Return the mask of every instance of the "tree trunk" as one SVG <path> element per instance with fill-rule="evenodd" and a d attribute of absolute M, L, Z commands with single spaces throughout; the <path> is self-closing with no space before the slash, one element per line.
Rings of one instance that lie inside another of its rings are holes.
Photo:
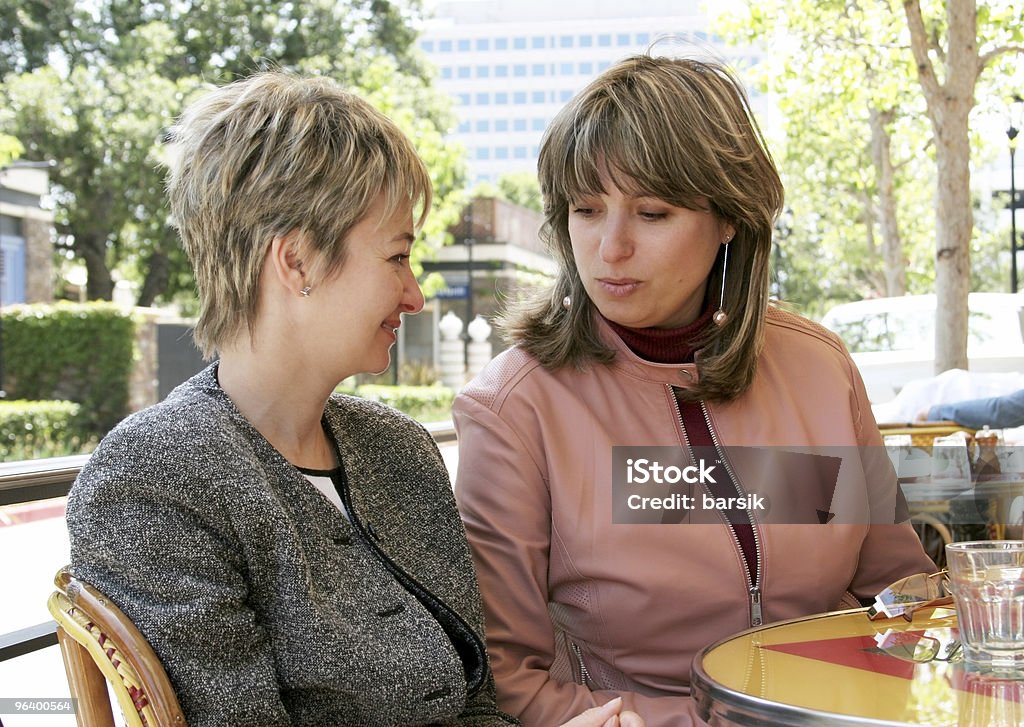
<path fill-rule="evenodd" d="M 150 307 L 158 296 L 166 290 L 169 279 L 170 264 L 167 256 L 164 252 L 156 251 L 148 259 L 147 272 L 136 304 L 141 307 Z"/>
<path fill-rule="evenodd" d="M 975 0 L 946 0 L 947 49 L 940 49 L 930 38 L 924 23 L 919 0 L 903 0 L 911 38 L 911 47 L 936 142 L 937 171 L 936 218 L 936 273 L 935 374 L 954 368 L 967 368 L 967 300 L 970 284 L 970 242 L 973 230 L 973 215 L 970 192 L 968 116 L 975 103 L 974 91 L 982 66 L 977 47 L 977 9 Z M 944 61 L 944 81 L 939 83 L 930 52 Z"/>
<path fill-rule="evenodd" d="M 970 244 L 973 228 L 973 213 L 970 196 L 968 117 L 972 103 L 950 99 L 943 111 L 941 126 L 936 123 L 938 184 L 936 200 L 936 293 L 937 305 L 935 351 L 935 374 L 954 368 L 968 369 L 967 347 L 968 297 L 970 286 Z"/>
<path fill-rule="evenodd" d="M 77 254 L 84 260 L 87 273 L 87 300 L 112 300 L 113 288 L 113 282 L 106 260 L 106 242 L 107 236 L 105 232 L 84 232 L 76 231 L 74 235 L 74 248 Z"/>
<path fill-rule="evenodd" d="M 891 150 L 891 137 L 888 127 L 892 122 L 895 113 L 890 109 L 883 112 L 872 106 L 869 110 L 869 123 L 871 131 L 871 155 L 875 169 L 878 204 L 878 220 L 881 232 L 885 283 L 885 295 L 890 296 L 903 296 L 906 292 L 905 278 L 906 274 L 902 240 L 899 232 L 895 186 L 895 171 L 892 163 Z"/>

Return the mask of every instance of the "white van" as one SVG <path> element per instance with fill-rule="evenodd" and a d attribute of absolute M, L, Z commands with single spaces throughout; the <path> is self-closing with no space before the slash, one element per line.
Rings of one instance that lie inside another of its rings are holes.
<path fill-rule="evenodd" d="M 864 379 L 869 399 L 875 404 L 890 401 L 909 380 L 934 377 L 934 348 L 936 295 L 930 294 L 871 299 L 838 305 L 825 312 L 821 324 L 839 334 L 850 350 Z M 968 346 L 969 370 L 973 372 L 1024 372 L 1024 294 L 969 293 Z"/>

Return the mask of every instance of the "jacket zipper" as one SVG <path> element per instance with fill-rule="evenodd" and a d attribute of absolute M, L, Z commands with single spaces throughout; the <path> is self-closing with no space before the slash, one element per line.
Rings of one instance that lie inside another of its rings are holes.
<path fill-rule="evenodd" d="M 579 668 L 581 681 L 581 685 L 590 687 L 592 684 L 592 680 L 588 670 L 583 660 L 581 648 L 574 642 L 570 641 L 570 646 L 577 660 Z"/>
<path fill-rule="evenodd" d="M 761 599 L 762 551 L 758 532 L 752 512 L 748 508 L 747 512 L 755 544 L 755 580 L 751 579 L 748 566 L 743 569 L 748 591 L 751 626 L 760 626 L 763 620 Z M 716 452 L 719 456 L 739 496 L 745 495 L 722 449 L 703 399 L 699 403 Z M 673 387 L 668 385 L 669 390 L 686 447 L 689 452 L 691 460 L 696 460 L 695 455 L 684 424 L 678 400 Z M 741 557 L 746 562 L 742 547 L 732 525 L 726 521 L 732 540 Z"/>

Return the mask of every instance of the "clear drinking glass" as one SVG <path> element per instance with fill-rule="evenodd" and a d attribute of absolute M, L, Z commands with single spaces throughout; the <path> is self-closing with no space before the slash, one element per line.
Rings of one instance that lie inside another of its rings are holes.
<path fill-rule="evenodd" d="M 955 602 L 965 661 L 969 664 L 1001 671 L 1008 670 L 1024 674 L 1024 541 L 977 541 L 946 544 L 949 587 Z"/>

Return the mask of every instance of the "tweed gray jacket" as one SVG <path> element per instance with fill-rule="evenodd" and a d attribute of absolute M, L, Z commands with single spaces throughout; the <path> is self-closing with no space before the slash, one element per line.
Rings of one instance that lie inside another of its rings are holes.
<path fill-rule="evenodd" d="M 217 384 L 215 363 L 176 389 L 163 402 L 127 418 L 103 440 L 73 485 L 67 508 L 73 574 L 100 588 L 137 624 L 165 665 L 191 727 L 299 725 L 501 725 L 518 723 L 497 710 L 482 636 L 483 622 L 476 578 L 445 468 L 432 438 L 418 423 L 385 406 L 346 396 L 332 396 L 324 412 L 325 427 L 334 438 L 347 483 L 340 488 L 348 519 L 254 429 Z"/>

